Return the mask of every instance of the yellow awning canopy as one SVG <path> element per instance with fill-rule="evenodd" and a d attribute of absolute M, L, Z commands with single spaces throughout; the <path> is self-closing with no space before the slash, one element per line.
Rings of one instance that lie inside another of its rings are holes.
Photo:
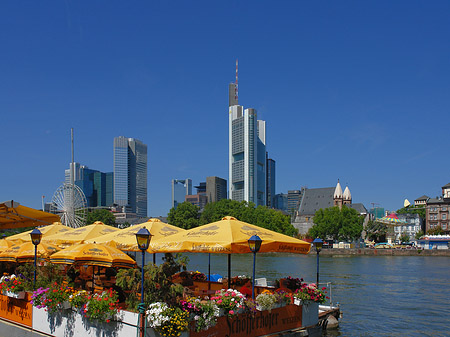
<path fill-rule="evenodd" d="M 55 222 L 54 224 L 41 227 L 37 228 L 41 231 L 42 235 L 42 238 L 45 238 L 51 235 L 58 234 L 63 234 L 74 230 L 73 228 L 63 225 L 59 222 Z M 20 244 L 21 243 L 28 242 L 32 241 L 30 236 L 31 230 L 25 232 L 14 235 L 7 237 L 6 236 L 6 240 L 12 242 Z"/>
<path fill-rule="evenodd" d="M 93 243 L 85 243 L 81 244 L 78 244 L 60 251 L 54 254 L 50 258 L 51 263 L 70 264 L 77 263 L 87 265 L 94 265 L 106 267 L 118 267 L 131 268 L 135 266 L 136 262 L 126 254 L 119 250 L 113 247 L 105 245 Z"/>
<path fill-rule="evenodd" d="M 227 253 L 225 254 L 240 253 L 251 253 L 248 243 L 248 239 L 254 235 L 258 235 L 262 239 L 262 244 L 259 252 L 274 252 L 291 253 L 308 254 L 311 247 L 310 243 L 260 227 L 240 221 L 233 217 L 228 216 L 219 221 L 198 227 L 158 240 L 152 240 L 148 251 L 149 253 L 178 252 Z"/>
<path fill-rule="evenodd" d="M 136 234 L 143 226 L 152 234 L 152 241 L 167 237 L 185 231 L 184 229 L 167 224 L 155 218 L 150 218 L 146 223 L 139 224 L 120 230 L 120 232 L 114 232 L 85 241 L 92 243 L 94 242 L 107 244 L 123 251 L 140 251 L 137 245 Z"/>
<path fill-rule="evenodd" d="M 52 235 L 47 237 L 43 237 L 42 241 L 46 243 L 56 245 L 62 248 L 66 248 L 75 244 L 83 243 L 87 240 L 96 238 L 107 234 L 116 232 L 120 232 L 120 229 L 105 224 L 99 221 L 97 221 L 93 224 L 86 226 L 77 228 L 69 232 L 65 233 L 60 233 Z"/>
<path fill-rule="evenodd" d="M 0 261 L 21 262 L 34 262 L 35 246 L 32 242 L 27 242 L 22 244 L 13 246 L 0 254 Z M 56 252 L 58 248 L 53 246 L 41 243 L 37 247 L 37 252 L 36 256 L 40 259 L 49 257 L 52 254 Z"/>
<path fill-rule="evenodd" d="M 31 208 L 20 205 L 17 201 L 7 201 L 0 204 L 0 229 L 8 229 L 15 228 L 32 227 L 51 224 L 60 221 L 60 217 L 54 214 L 45 212 Z"/>

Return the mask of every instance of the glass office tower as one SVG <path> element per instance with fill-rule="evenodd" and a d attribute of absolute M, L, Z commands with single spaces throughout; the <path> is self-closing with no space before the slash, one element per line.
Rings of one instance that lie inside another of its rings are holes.
<path fill-rule="evenodd" d="M 124 208 L 125 212 L 135 213 L 141 217 L 147 217 L 147 145 L 136 139 L 121 136 L 114 138 L 114 203 Z"/>
<path fill-rule="evenodd" d="M 233 200 L 241 201 L 245 200 L 262 206 L 266 206 L 266 159 L 265 122 L 257 119 L 257 113 L 255 109 L 244 109 L 239 105 L 229 106 L 229 198 Z"/>

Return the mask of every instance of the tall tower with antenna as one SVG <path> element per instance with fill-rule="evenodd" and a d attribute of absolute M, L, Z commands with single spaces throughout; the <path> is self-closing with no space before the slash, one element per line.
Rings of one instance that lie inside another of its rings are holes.
<path fill-rule="evenodd" d="M 236 58 L 236 76 L 235 83 L 230 83 L 229 86 L 229 107 L 233 106 L 238 105 L 238 61 Z"/>
<path fill-rule="evenodd" d="M 258 205 L 266 206 L 266 126 L 264 121 L 257 119 L 257 111 L 251 107 L 246 109 L 238 103 L 238 62 L 236 59 L 236 78 L 235 82 L 229 84 L 229 107 L 228 111 L 229 115 L 229 197 L 231 200 L 252 202 Z"/>

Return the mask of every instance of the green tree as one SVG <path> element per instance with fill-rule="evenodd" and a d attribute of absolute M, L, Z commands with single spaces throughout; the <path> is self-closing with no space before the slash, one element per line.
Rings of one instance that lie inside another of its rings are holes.
<path fill-rule="evenodd" d="M 175 226 L 185 229 L 190 229 L 199 226 L 199 207 L 192 204 L 188 202 L 184 202 L 179 204 L 176 209 L 172 208 L 169 212 L 168 217 L 168 223 Z"/>
<path fill-rule="evenodd" d="M 420 217 L 424 219 L 425 219 L 426 215 L 426 210 L 425 205 L 420 205 L 412 207 L 410 206 L 402 208 L 396 211 L 397 214 L 419 214 Z"/>
<path fill-rule="evenodd" d="M 424 233 L 423 230 L 419 230 L 415 235 L 416 240 L 419 240 L 423 235 L 424 237 Z"/>
<path fill-rule="evenodd" d="M 93 224 L 96 221 L 100 221 L 104 223 L 106 225 L 115 226 L 115 217 L 109 210 L 105 209 L 99 209 L 88 213 L 87 218 L 87 225 Z"/>
<path fill-rule="evenodd" d="M 445 234 L 445 232 L 442 228 L 441 226 L 437 226 L 437 227 L 432 228 L 427 231 L 427 234 L 430 235 L 441 235 Z"/>
<path fill-rule="evenodd" d="M 241 221 L 291 236 L 297 235 L 297 230 L 290 224 L 290 217 L 283 214 L 282 212 L 262 206 L 255 207 L 254 203 L 244 201 L 240 202 L 233 200 L 223 199 L 217 202 L 207 204 L 200 218 L 200 224 L 205 224 L 221 220 L 224 216 L 231 216 Z"/>
<path fill-rule="evenodd" d="M 400 239 L 399 237 L 400 242 L 406 242 L 406 243 L 410 242 L 410 237 L 407 233 L 403 232 L 400 237 Z"/>
<path fill-rule="evenodd" d="M 360 238 L 363 228 L 363 222 L 364 218 L 358 214 L 357 210 L 343 206 L 341 209 L 336 206 L 324 209 L 319 209 L 316 213 L 313 219 L 314 224 L 310 229 L 308 233 L 311 237 L 330 238 L 337 241 L 351 241 Z"/>
<path fill-rule="evenodd" d="M 245 201 L 239 202 L 234 200 L 226 199 L 220 199 L 222 200 L 213 203 L 209 203 L 205 206 L 204 210 L 201 215 L 200 220 L 201 225 L 221 220 L 224 216 L 232 216 L 242 221 L 249 222 L 248 220 L 251 220 L 253 216 L 253 210 L 255 206 L 253 203 L 249 203 Z"/>
<path fill-rule="evenodd" d="M 387 229 L 387 225 L 382 223 L 371 220 L 369 220 L 365 228 L 366 234 L 366 236 L 369 240 L 377 242 L 385 242 L 386 240 Z"/>

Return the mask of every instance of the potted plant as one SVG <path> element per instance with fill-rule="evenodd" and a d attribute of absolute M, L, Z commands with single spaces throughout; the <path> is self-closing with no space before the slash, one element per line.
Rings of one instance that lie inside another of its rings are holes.
<path fill-rule="evenodd" d="M 270 310 L 274 308 L 278 303 L 278 299 L 276 295 L 268 291 L 264 291 L 256 297 L 256 302 L 257 306 L 256 308 L 261 311 L 266 310 Z"/>
<path fill-rule="evenodd" d="M 88 295 L 86 303 L 82 306 L 82 312 L 86 318 L 97 320 L 103 322 L 109 322 L 117 314 L 118 310 L 118 294 L 113 290 L 111 289 L 107 291 L 104 291 L 100 294 Z"/>
<path fill-rule="evenodd" d="M 70 308 L 70 304 L 69 299 L 74 290 L 69 286 L 59 285 L 55 282 L 47 288 L 41 287 L 34 291 L 31 297 L 33 305 L 39 308 L 45 307 L 48 312 L 53 313 L 59 310 L 66 309 Z"/>
<path fill-rule="evenodd" d="M 224 314 L 232 316 L 236 314 L 244 309 L 244 304 L 245 296 L 236 290 L 232 289 L 224 290 L 226 289 L 221 289 L 216 292 L 214 296 L 211 297 L 211 300 L 215 302 L 219 309 L 222 309 Z"/>
<path fill-rule="evenodd" d="M 190 320 L 195 322 L 195 330 L 198 332 L 202 330 L 206 330 L 213 326 L 217 323 L 217 319 L 220 315 L 220 311 L 218 305 L 213 301 L 203 301 L 199 298 L 193 297 L 189 297 L 180 301 L 181 308 L 185 311 L 189 312 L 189 316 Z"/>
<path fill-rule="evenodd" d="M 87 303 L 89 294 L 86 290 L 78 290 L 70 295 L 69 297 L 69 301 L 73 309 L 79 310 L 83 308 L 86 303 Z"/>
<path fill-rule="evenodd" d="M 27 280 L 22 277 L 21 275 L 17 276 L 13 274 L 13 275 L 9 276 L 5 276 L 1 278 L 0 288 L 3 294 L 9 297 L 20 299 L 24 299 L 26 294 Z"/>
<path fill-rule="evenodd" d="M 46 294 L 49 290 L 51 288 L 45 288 L 41 287 L 32 292 L 31 299 L 31 304 L 36 307 L 39 308 L 46 308 L 45 299 L 46 301 Z"/>
<path fill-rule="evenodd" d="M 296 290 L 293 295 L 294 297 L 294 304 L 300 305 L 303 303 L 315 302 L 320 303 L 324 303 L 328 297 L 325 294 L 326 286 L 319 290 L 315 283 L 309 284 L 304 283 L 302 287 Z"/>
<path fill-rule="evenodd" d="M 189 326 L 189 312 L 182 309 L 178 307 L 169 307 L 166 303 L 160 302 L 157 302 L 150 304 L 149 308 L 146 313 L 148 322 L 149 322 L 150 326 L 163 336 L 168 337 L 176 337 L 180 336 L 183 331 L 187 331 Z"/>

